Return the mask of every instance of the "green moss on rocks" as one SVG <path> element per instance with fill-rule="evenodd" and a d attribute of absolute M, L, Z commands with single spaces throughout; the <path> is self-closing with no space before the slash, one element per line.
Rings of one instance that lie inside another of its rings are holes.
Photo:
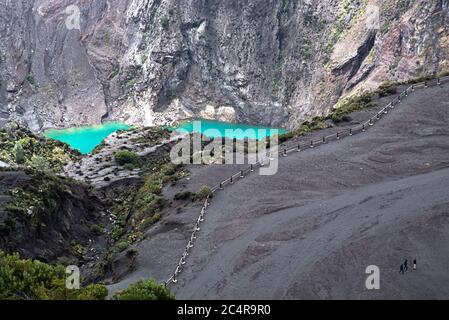
<path fill-rule="evenodd" d="M 0 160 L 14 166 L 18 166 L 33 167 L 37 169 L 50 169 L 56 172 L 62 171 L 63 166 L 69 162 L 80 158 L 81 154 L 71 148 L 67 145 L 58 141 L 50 140 L 37 136 L 27 129 L 15 124 L 10 124 L 5 128 L 0 130 Z"/>

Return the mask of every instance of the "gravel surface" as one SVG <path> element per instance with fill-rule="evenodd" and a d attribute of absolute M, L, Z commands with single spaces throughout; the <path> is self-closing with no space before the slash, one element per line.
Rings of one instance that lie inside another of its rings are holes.
<path fill-rule="evenodd" d="M 366 132 L 280 159 L 279 173 L 274 176 L 252 175 L 216 194 L 210 207 L 198 239 L 176 286 L 171 287 L 180 299 L 361 299 L 449 298 L 449 111 L 448 86 L 416 90 L 403 104 Z M 150 231 L 148 239 L 137 246 L 140 253 L 137 269 L 121 283 L 111 287 L 114 291 L 142 278 L 154 277 L 162 281 L 170 277 L 184 249 L 201 206 L 191 205 Z M 196 187 L 207 182 L 213 185 L 237 170 L 229 167 L 196 167 L 185 187 Z M 365 289 L 365 268 L 370 265 L 378 265 L 381 271 L 381 290 L 369 291 Z M 406 258 L 410 262 L 416 258 L 419 264 L 418 271 L 399 274 L 399 266 Z M 353 114 L 354 121 L 365 120 L 374 110 Z M 323 133 L 312 133 L 317 137 Z"/>

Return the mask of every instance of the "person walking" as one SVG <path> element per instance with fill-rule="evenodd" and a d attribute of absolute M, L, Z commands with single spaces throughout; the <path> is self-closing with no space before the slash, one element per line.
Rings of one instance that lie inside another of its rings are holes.
<path fill-rule="evenodd" d="M 408 260 L 405 260 L 404 265 L 404 272 L 407 272 L 408 270 Z"/>
<path fill-rule="evenodd" d="M 416 271 L 417 269 L 417 261 L 415 258 L 413 261 L 413 270 Z"/>
<path fill-rule="evenodd" d="M 404 274 L 404 266 L 405 265 L 401 264 L 400 269 L 400 274 Z"/>

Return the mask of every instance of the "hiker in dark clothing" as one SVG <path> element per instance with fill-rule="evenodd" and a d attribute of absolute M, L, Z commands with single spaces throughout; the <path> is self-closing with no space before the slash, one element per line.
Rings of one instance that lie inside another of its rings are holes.
<path fill-rule="evenodd" d="M 407 272 L 408 270 L 408 260 L 405 260 L 404 265 L 404 272 Z"/>
<path fill-rule="evenodd" d="M 413 270 L 415 270 L 416 272 L 417 268 L 417 261 L 418 260 L 414 259 L 413 264 Z"/>
<path fill-rule="evenodd" d="M 400 274 L 404 274 L 404 266 L 403 263 L 400 267 Z"/>

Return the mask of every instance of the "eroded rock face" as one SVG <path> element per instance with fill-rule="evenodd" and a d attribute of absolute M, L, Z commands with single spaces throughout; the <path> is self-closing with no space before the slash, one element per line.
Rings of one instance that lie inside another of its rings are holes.
<path fill-rule="evenodd" d="M 24 258 L 36 258 L 45 262 L 54 263 L 63 258 L 73 263 L 90 261 L 102 254 L 106 247 L 107 239 L 106 232 L 100 234 L 91 227 L 98 227 L 108 225 L 107 206 L 97 195 L 84 185 L 69 180 L 31 171 L 6 171 L 0 170 L 0 249 L 9 253 L 18 252 Z"/>
<path fill-rule="evenodd" d="M 1 39 L 0 48 L 2 75 L 1 73 L 0 97 L 4 98 L 1 102 L 1 109 L 14 113 L 28 123 L 32 129 L 37 130 L 43 127 L 75 125 L 86 123 L 99 123 L 103 115 L 107 112 L 102 85 L 98 78 L 95 68 L 78 31 L 70 30 L 65 26 L 65 15 L 64 11 L 71 1 L 6 1 L 1 7 Z M 101 1 L 94 1 L 99 6 Z M 97 24 L 97 20 L 90 23 Z"/>
<path fill-rule="evenodd" d="M 92 1 L 46 0 L 1 1 L 0 13 L 0 124 L 10 117 L 22 119 L 35 130 L 50 127 L 65 127 L 111 119 L 137 124 L 158 125 L 205 114 L 210 118 L 293 128 L 302 121 L 329 111 L 340 97 L 364 88 L 371 89 L 386 81 L 402 80 L 447 69 L 449 1 L 406 0 L 370 1 L 344 0 L 303 1 L 257 0 L 96 0 Z M 79 7 L 80 31 L 72 26 Z M 377 7 L 380 11 L 380 22 L 376 18 Z"/>

